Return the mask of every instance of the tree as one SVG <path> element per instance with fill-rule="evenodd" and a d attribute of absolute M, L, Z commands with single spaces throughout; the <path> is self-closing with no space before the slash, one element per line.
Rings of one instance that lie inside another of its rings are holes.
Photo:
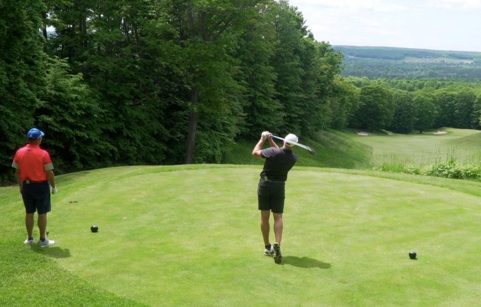
<path fill-rule="evenodd" d="M 271 60 L 271 64 L 277 76 L 276 85 L 276 98 L 282 106 L 282 110 L 285 115 L 283 119 L 284 122 L 282 128 L 283 132 L 295 132 L 299 134 L 304 119 L 302 117 L 304 105 L 302 103 L 310 93 L 303 93 L 303 83 L 302 85 L 304 71 L 302 65 L 301 54 L 304 47 L 302 39 L 307 33 L 301 13 L 294 8 L 289 6 L 287 1 L 281 0 L 274 8 L 273 22 L 277 36 L 275 53 Z"/>
<path fill-rule="evenodd" d="M 275 89 L 277 78 L 275 71 L 271 64 L 271 60 L 274 55 L 277 45 L 276 34 L 273 21 L 276 10 L 272 5 L 262 5 L 259 10 L 259 14 L 252 14 L 250 19 L 246 21 L 245 31 L 240 38 L 239 46 L 236 57 L 240 60 L 239 67 L 238 83 L 243 85 L 242 102 L 244 117 L 244 121 L 241 127 L 241 137 L 250 137 L 264 130 L 279 131 L 282 127 L 285 114 L 282 106 L 280 102 L 276 97 L 276 93 Z"/>
<path fill-rule="evenodd" d="M 305 98 L 301 101 L 302 107 L 302 112 L 301 117 L 303 120 L 301 126 L 301 131 L 304 136 L 313 136 L 321 129 L 330 128 L 337 119 L 334 118 L 336 110 L 340 111 L 340 106 L 336 106 L 335 103 L 343 103 L 345 108 L 349 109 L 348 102 L 342 98 L 338 100 L 330 98 L 342 92 L 338 92 L 340 84 L 336 77 L 340 74 L 341 55 L 335 51 L 330 45 L 324 42 L 316 42 L 310 34 L 303 39 L 305 47 L 301 58 L 303 65 L 302 90 Z"/>
<path fill-rule="evenodd" d="M 339 129 L 347 127 L 355 111 L 358 107 L 359 101 L 360 90 L 352 84 L 350 80 L 346 80 L 339 77 L 337 77 L 334 82 L 332 92 L 329 97 L 329 103 L 332 113 L 331 128 Z"/>
<path fill-rule="evenodd" d="M 408 133 L 413 130 L 416 117 L 416 111 L 415 106 L 413 102 L 412 96 L 410 93 L 403 91 L 397 90 L 393 92 L 394 112 L 393 119 L 391 125 L 391 130 L 395 132 L 404 133 Z"/>
<path fill-rule="evenodd" d="M 57 33 L 50 41 L 51 50 L 61 57 L 67 57 L 74 73 L 81 73 L 93 92 L 97 95 L 100 108 L 105 113 L 104 121 L 97 123 L 106 138 L 117 150 L 113 151 L 112 162 L 123 163 L 158 163 L 165 158 L 167 143 L 173 139 L 178 139 L 178 135 L 170 136 L 164 124 L 182 117 L 181 113 L 166 119 L 165 110 L 177 108 L 170 104 L 177 104 L 180 90 L 182 85 L 180 74 L 176 72 L 172 59 L 175 53 L 175 46 L 167 39 L 175 34 L 168 24 L 164 3 L 148 0 L 122 1 L 74 1 L 69 3 L 61 3 L 53 8 L 51 23 L 55 25 Z"/>
<path fill-rule="evenodd" d="M 415 116 L 414 129 L 418 130 L 420 134 L 421 133 L 426 130 L 433 128 L 434 122 L 437 115 L 437 108 L 434 102 L 434 99 L 432 95 L 424 92 L 418 92 L 414 95 L 413 102 L 416 112 Z"/>
<path fill-rule="evenodd" d="M 42 1 L 0 1 L 0 95 L 1 99 L 0 106 L 0 150 L 0 181 L 12 177 L 10 169 L 11 161 L 15 148 L 23 144 L 25 140 L 25 134 L 31 126 L 35 124 L 33 114 L 39 103 L 39 95 L 45 83 L 45 66 L 46 56 L 43 51 L 42 38 L 38 31 L 41 26 L 41 12 L 45 10 Z"/>
<path fill-rule="evenodd" d="M 199 121 L 204 119 L 199 117 L 203 113 L 208 113 L 212 110 L 218 110 L 236 108 L 235 95 L 240 89 L 234 78 L 236 65 L 232 55 L 237 43 L 237 39 L 242 33 L 248 15 L 256 12 L 256 6 L 260 1 L 249 0 L 245 1 L 225 0 L 203 1 L 185 0 L 183 1 L 171 1 L 169 5 L 172 17 L 172 23 L 177 32 L 177 41 L 180 48 L 177 54 L 180 61 L 179 67 L 183 73 L 190 98 L 189 105 L 189 114 L 186 146 L 185 163 L 193 163 L 196 137 Z"/>
<path fill-rule="evenodd" d="M 436 119 L 435 120 L 435 127 L 455 127 L 455 123 L 454 119 L 453 114 L 455 114 L 455 93 L 450 90 L 445 89 L 441 89 L 433 93 L 434 101 L 438 110 Z"/>
<path fill-rule="evenodd" d="M 105 113 L 98 105 L 98 101 L 83 80 L 80 74 L 74 75 L 68 73 L 68 63 L 52 57 L 48 62 L 46 72 L 46 84 L 40 96 L 41 101 L 34 113 L 35 122 L 46 132 L 48 140 L 45 145 L 55 159 L 56 170 L 69 171 L 80 169 L 98 167 L 100 161 L 109 159 L 116 149 L 103 138 L 101 127 L 97 124 L 104 121 Z"/>
<path fill-rule="evenodd" d="M 473 115 L 475 111 L 475 106 L 477 97 L 472 89 L 466 87 L 458 88 L 455 98 L 455 111 L 453 115 L 454 119 L 454 126 L 460 128 L 466 128 L 468 129 L 477 127 L 473 123 Z"/>
<path fill-rule="evenodd" d="M 359 106 L 353 118 L 351 126 L 358 128 L 371 130 L 375 130 L 389 127 L 391 123 L 394 111 L 394 107 L 392 103 L 391 93 L 379 83 L 376 84 L 368 85 L 362 88 L 360 94 Z"/>

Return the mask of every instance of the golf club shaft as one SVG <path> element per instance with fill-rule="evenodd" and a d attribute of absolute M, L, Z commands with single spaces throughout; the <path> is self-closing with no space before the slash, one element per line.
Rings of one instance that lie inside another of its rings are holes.
<path fill-rule="evenodd" d="M 289 142 L 292 144 L 300 147 L 312 152 L 312 149 L 308 146 L 298 143 L 293 142 Z M 274 138 L 280 140 L 285 141 L 285 139 L 281 137 L 274 135 L 271 136 Z"/>

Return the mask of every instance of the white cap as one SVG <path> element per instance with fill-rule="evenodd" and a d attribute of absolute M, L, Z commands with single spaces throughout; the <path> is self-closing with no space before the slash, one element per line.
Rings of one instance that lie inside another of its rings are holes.
<path fill-rule="evenodd" d="M 286 143 L 290 143 L 288 144 L 294 145 L 298 143 L 298 137 L 294 134 L 288 133 L 290 134 L 286 135 L 284 139 Z"/>

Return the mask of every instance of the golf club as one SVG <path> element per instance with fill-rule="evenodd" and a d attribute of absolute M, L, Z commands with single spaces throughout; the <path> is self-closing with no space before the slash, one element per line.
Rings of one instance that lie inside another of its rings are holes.
<path fill-rule="evenodd" d="M 289 143 L 307 150 L 309 153 L 314 154 L 314 150 L 311 148 L 309 146 L 294 142 L 289 142 Z M 285 141 L 285 139 L 283 138 L 272 134 L 272 137 L 279 140 Z"/>

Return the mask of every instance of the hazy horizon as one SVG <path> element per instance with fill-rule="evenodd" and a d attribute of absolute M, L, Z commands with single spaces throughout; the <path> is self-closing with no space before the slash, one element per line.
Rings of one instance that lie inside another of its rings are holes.
<path fill-rule="evenodd" d="M 481 29 L 481 0 L 393 0 L 389 1 L 375 0 L 288 0 L 291 5 L 297 7 L 304 17 L 307 26 L 314 35 L 316 40 L 328 42 L 332 45 L 337 45 L 371 47 L 388 47 L 416 49 L 481 52 L 481 40 L 477 39 Z"/>

